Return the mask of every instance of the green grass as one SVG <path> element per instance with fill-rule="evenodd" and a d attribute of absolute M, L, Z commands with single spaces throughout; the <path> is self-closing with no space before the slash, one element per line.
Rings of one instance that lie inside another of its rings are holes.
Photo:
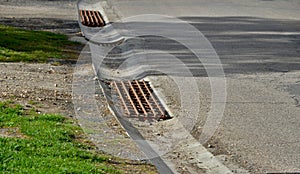
<path fill-rule="evenodd" d="M 82 134 L 82 130 L 68 119 L 62 116 L 55 114 L 38 114 L 33 111 L 24 111 L 22 106 L 14 104 L 10 102 L 0 102 L 0 129 L 4 130 L 18 130 L 17 134 L 22 135 L 17 138 L 15 137 L 0 136 L 0 173 L 121 173 L 113 167 L 106 165 L 109 161 L 107 156 L 96 153 L 90 150 L 92 147 L 87 144 L 77 140 L 76 136 Z"/>
<path fill-rule="evenodd" d="M 5 62 L 45 62 L 49 59 L 73 59 L 79 57 L 67 48 L 75 46 L 80 44 L 78 43 L 69 41 L 66 35 L 53 33 L 44 31 L 38 31 L 26 30 L 8 26 L 0 25 L 0 61 Z"/>

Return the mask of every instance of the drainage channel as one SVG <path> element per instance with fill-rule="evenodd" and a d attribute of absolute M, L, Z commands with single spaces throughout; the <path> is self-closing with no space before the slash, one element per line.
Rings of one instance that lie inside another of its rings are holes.
<path fill-rule="evenodd" d="M 165 111 L 163 106 L 155 94 L 150 86 L 149 82 L 145 81 L 139 81 L 135 80 L 133 81 L 112 81 L 109 83 L 104 82 L 100 82 L 101 87 L 104 91 L 106 98 L 110 107 L 115 114 L 115 115 L 122 126 L 144 154 L 148 159 L 157 169 L 159 173 L 166 174 L 172 174 L 175 170 L 170 167 L 153 148 L 129 119 L 127 118 L 132 118 L 144 121 L 146 120 L 149 121 L 162 120 L 171 118 L 167 112 Z M 117 102 L 121 104 L 121 106 L 114 101 L 114 95 L 118 96 L 117 97 Z M 119 112 L 118 113 L 119 109 L 123 109 L 124 114 Z"/>
<path fill-rule="evenodd" d="M 141 81 L 136 80 L 132 81 L 115 81 L 111 82 L 110 86 L 117 97 L 117 102 L 121 109 L 124 116 L 128 118 L 138 119 L 140 121 L 146 121 L 151 122 L 164 120 L 171 119 L 171 117 L 162 104 L 156 95 L 153 91 L 148 81 L 141 80 Z"/>
<path fill-rule="evenodd" d="M 81 23 L 86 26 L 91 27 L 102 27 L 106 25 L 106 23 L 103 18 L 103 17 L 99 11 L 85 10 L 80 10 L 80 15 Z"/>

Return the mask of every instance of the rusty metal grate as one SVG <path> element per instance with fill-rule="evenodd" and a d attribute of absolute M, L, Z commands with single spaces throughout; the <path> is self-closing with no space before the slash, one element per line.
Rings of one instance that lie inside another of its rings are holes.
<path fill-rule="evenodd" d="M 103 17 L 99 11 L 84 10 L 80 10 L 80 13 L 81 23 L 86 26 L 91 27 L 101 27 L 105 26 L 105 22 L 103 18 Z"/>
<path fill-rule="evenodd" d="M 161 103 L 158 98 L 153 91 L 149 83 L 149 82 L 143 80 L 141 81 L 133 80 L 135 81 L 115 81 L 111 82 L 111 86 L 114 92 L 116 92 L 118 102 L 122 107 L 123 112 L 126 117 L 139 119 L 141 121 L 146 121 L 146 120 L 151 122 L 155 120 L 159 121 L 169 119 L 171 118 L 167 111 L 166 111 Z"/>

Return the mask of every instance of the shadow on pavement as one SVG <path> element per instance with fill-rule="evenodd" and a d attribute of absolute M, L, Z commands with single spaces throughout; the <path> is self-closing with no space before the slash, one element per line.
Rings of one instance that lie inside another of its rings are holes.
<path fill-rule="evenodd" d="M 300 21 L 282 20 L 276 20 L 263 18 L 243 17 L 181 17 L 180 19 L 186 21 L 203 33 L 210 42 L 221 60 L 225 74 L 242 73 L 244 74 L 258 72 L 286 72 L 296 70 L 300 70 Z M 126 60 L 126 56 L 129 57 L 135 52 L 143 52 L 147 50 L 163 51 L 175 56 L 189 68 L 193 76 L 207 76 L 206 71 L 195 55 L 184 46 L 176 41 L 161 37 L 155 36 L 140 36 L 142 37 L 128 39 L 125 43 L 114 48 L 103 61 L 103 65 L 113 69 L 118 69 L 121 64 Z M 120 25 L 136 25 L 146 27 L 173 25 L 176 27 L 176 24 L 167 23 L 163 24 L 138 22 L 137 24 L 125 23 Z M 157 65 L 167 65 L 172 60 L 168 57 L 164 58 L 164 54 L 158 54 L 157 59 L 153 59 Z M 149 72 L 146 74 L 157 75 L 161 74 L 157 72 Z M 143 66 L 149 64 L 149 62 L 142 62 Z M 219 68 L 209 65 L 208 68 Z M 182 31 L 184 36 L 188 31 Z M 161 27 L 162 32 L 167 32 Z M 122 53 L 123 57 L 119 58 Z"/>

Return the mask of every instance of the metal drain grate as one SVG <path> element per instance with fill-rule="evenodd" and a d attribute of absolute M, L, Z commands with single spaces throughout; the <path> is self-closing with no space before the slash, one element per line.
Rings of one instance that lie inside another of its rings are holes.
<path fill-rule="evenodd" d="M 86 26 L 91 27 L 101 27 L 105 26 L 105 22 L 100 12 L 98 11 L 84 10 L 80 10 L 80 13 L 81 23 Z"/>
<path fill-rule="evenodd" d="M 111 84 L 113 91 L 116 92 L 118 102 L 122 107 L 123 112 L 126 117 L 131 118 L 136 118 L 142 121 L 150 121 L 158 120 L 156 121 L 169 119 L 171 118 L 167 111 L 166 111 L 161 103 L 158 98 L 153 91 L 149 83 L 149 82 L 143 80 L 141 81 L 133 80 L 135 81 L 125 81 L 127 82 L 119 81 L 113 81 Z"/>

